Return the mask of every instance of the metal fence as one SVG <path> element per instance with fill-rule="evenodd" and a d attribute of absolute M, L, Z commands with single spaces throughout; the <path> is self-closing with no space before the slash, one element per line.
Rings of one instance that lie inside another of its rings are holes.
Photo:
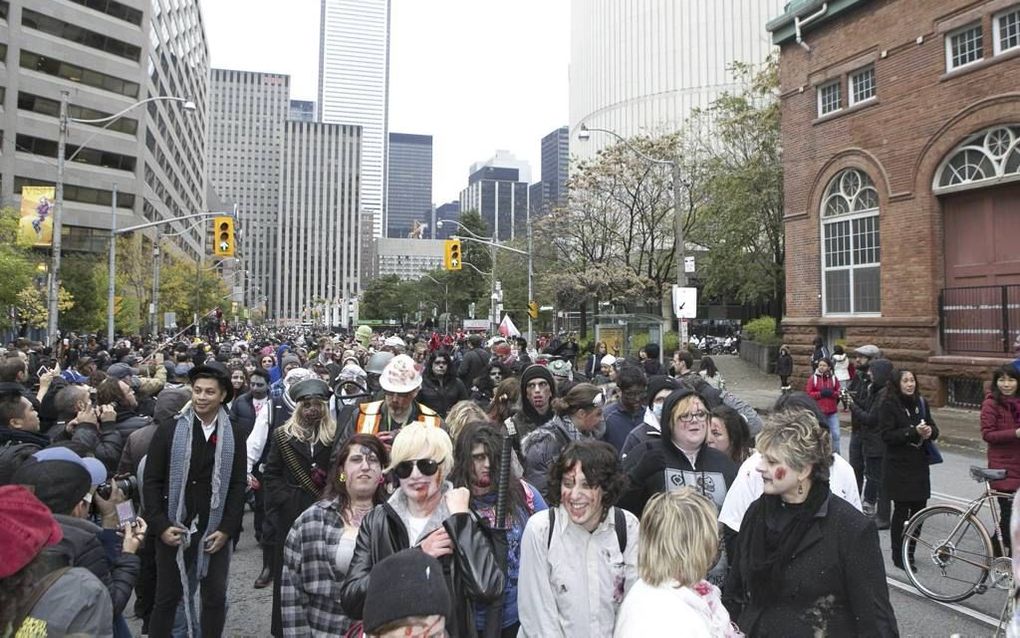
<path fill-rule="evenodd" d="M 946 288 L 941 291 L 939 301 L 940 325 L 940 339 L 944 350 L 949 353 L 974 353 L 1007 354 L 1012 352 L 1013 341 L 1020 332 L 1020 285 L 1003 285 L 975 287 Z"/>

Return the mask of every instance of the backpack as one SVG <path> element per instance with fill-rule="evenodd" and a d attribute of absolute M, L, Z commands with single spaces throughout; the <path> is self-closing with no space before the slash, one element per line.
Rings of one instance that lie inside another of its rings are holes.
<path fill-rule="evenodd" d="M 620 553 L 624 555 L 627 545 L 627 536 L 626 521 L 622 510 L 617 507 L 613 507 L 614 517 L 614 526 L 618 542 Z M 551 545 L 555 521 L 556 508 L 552 507 L 548 509 L 549 515 L 549 529 L 547 539 L 547 550 Z"/>

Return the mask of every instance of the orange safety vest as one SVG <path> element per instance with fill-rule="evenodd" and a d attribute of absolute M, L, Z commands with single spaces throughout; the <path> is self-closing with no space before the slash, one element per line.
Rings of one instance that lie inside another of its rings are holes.
<path fill-rule="evenodd" d="M 381 423 L 381 410 L 384 400 L 361 404 L 355 432 L 363 434 L 378 434 Z M 419 413 L 417 421 L 433 427 L 441 427 L 442 420 L 435 411 L 420 403 L 416 403 Z"/>

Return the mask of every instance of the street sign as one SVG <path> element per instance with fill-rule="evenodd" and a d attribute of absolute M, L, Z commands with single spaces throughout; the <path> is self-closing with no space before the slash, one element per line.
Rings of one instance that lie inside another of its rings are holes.
<path fill-rule="evenodd" d="M 674 285 L 672 289 L 672 298 L 674 315 L 679 318 L 693 319 L 697 317 L 697 289 L 694 287 L 682 287 Z"/>
<path fill-rule="evenodd" d="M 173 329 L 176 325 L 176 312 L 164 312 L 164 325 L 165 329 Z"/>
<path fill-rule="evenodd" d="M 695 256 L 685 256 L 684 259 L 684 273 L 692 273 L 696 272 L 695 265 Z"/>

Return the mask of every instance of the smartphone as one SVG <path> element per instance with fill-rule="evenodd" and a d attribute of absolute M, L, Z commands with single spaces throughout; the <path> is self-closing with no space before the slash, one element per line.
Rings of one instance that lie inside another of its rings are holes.
<path fill-rule="evenodd" d="M 129 500 L 116 504 L 116 512 L 118 516 L 120 526 L 128 525 L 134 523 L 137 517 L 132 501 Z"/>
<path fill-rule="evenodd" d="M 49 373 L 50 369 L 45 366 L 40 366 L 36 373 L 36 377 L 41 377 L 45 374 Z"/>

